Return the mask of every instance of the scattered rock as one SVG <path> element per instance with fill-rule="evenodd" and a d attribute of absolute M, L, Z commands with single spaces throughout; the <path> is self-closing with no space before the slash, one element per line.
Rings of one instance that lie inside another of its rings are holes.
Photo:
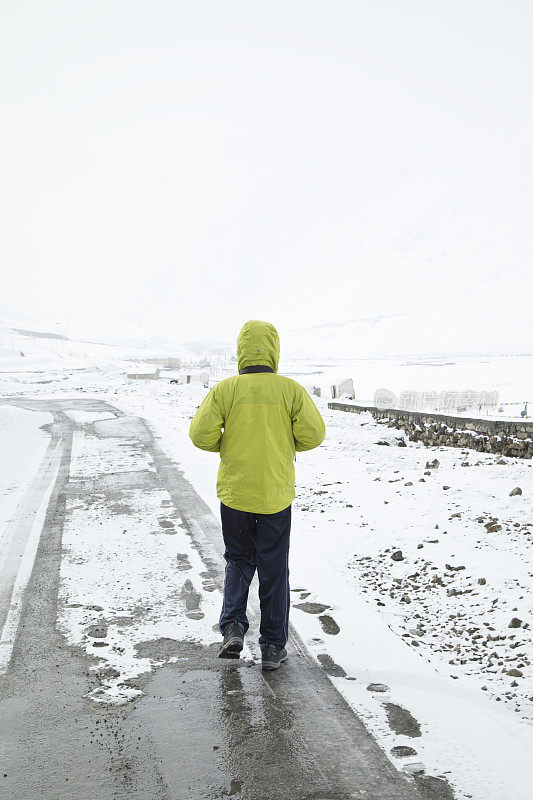
<path fill-rule="evenodd" d="M 367 686 L 367 690 L 371 692 L 382 693 L 390 691 L 390 687 L 384 684 L 378 683 L 372 683 Z"/>
<path fill-rule="evenodd" d="M 497 532 L 501 530 L 502 530 L 502 526 L 498 524 L 494 523 L 488 523 L 484 525 L 488 533 Z"/>
<path fill-rule="evenodd" d="M 447 485 L 443 485 L 442 488 L 444 490 L 449 490 L 451 487 Z"/>
<path fill-rule="evenodd" d="M 408 594 L 403 594 L 400 601 L 405 603 L 409 604 L 411 603 L 411 599 Z"/>
<path fill-rule="evenodd" d="M 520 670 L 516 668 L 511 668 L 513 669 L 507 670 L 507 675 L 513 677 L 523 677 L 523 672 Z"/>
<path fill-rule="evenodd" d="M 439 468 L 438 467 L 440 466 L 440 463 L 436 458 L 430 462 L 426 462 L 425 468 L 426 470 Z"/>
<path fill-rule="evenodd" d="M 479 585 L 486 585 L 487 582 L 485 578 L 478 578 L 478 581 L 477 581 Z"/>
<path fill-rule="evenodd" d="M 398 550 L 393 552 L 390 556 L 392 560 L 397 561 L 401 561 L 405 559 L 401 550 Z"/>
<path fill-rule="evenodd" d="M 518 628 L 522 626 L 522 620 L 516 617 L 512 618 L 508 626 L 510 628 Z"/>
<path fill-rule="evenodd" d="M 522 491 L 520 487 L 516 487 L 509 493 L 509 497 L 510 496 L 522 495 Z"/>

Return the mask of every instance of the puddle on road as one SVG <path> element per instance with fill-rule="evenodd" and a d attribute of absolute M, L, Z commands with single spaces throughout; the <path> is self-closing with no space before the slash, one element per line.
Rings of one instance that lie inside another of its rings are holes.
<path fill-rule="evenodd" d="M 169 659 L 178 657 L 183 651 L 183 642 L 171 638 L 161 637 L 159 639 L 148 641 L 140 642 L 134 645 L 134 649 L 137 656 L 141 658 L 149 658 L 158 661 L 164 661 Z"/>

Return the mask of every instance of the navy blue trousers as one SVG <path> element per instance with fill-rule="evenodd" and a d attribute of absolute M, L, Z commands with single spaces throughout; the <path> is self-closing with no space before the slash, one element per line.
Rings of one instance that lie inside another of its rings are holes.
<path fill-rule="evenodd" d="M 261 615 L 259 642 L 284 647 L 288 639 L 289 595 L 289 571 L 288 562 L 291 519 L 291 505 L 275 514 L 261 514 L 236 510 L 221 503 L 221 517 L 226 562 L 223 605 L 219 625 L 222 632 L 227 625 L 235 620 L 241 623 L 246 631 L 249 626 L 246 610 L 250 584 L 257 568 L 259 583 L 259 595 Z"/>

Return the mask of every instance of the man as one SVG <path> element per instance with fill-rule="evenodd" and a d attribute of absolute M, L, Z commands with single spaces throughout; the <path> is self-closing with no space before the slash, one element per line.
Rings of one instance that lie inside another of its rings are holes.
<path fill-rule="evenodd" d="M 189 435 L 194 445 L 208 451 L 221 453 L 217 481 L 217 495 L 221 501 L 221 516 L 226 562 L 223 605 L 219 625 L 224 640 L 218 655 L 223 658 L 238 658 L 248 629 L 246 610 L 249 587 L 256 569 L 258 573 L 261 616 L 260 641 L 263 670 L 276 670 L 287 658 L 289 601 L 288 560 L 292 501 L 295 496 L 295 451 L 311 450 L 321 444 L 325 436 L 325 424 L 315 404 L 305 389 L 294 380 L 277 374 L 279 358 L 279 336 L 273 325 L 259 321 L 248 321 L 242 328 L 237 338 L 238 374 L 222 380 L 210 390 L 191 422 Z"/>

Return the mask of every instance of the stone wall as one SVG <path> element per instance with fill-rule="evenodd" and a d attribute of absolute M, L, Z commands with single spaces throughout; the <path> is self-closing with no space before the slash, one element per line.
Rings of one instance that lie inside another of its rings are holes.
<path fill-rule="evenodd" d="M 349 402 L 333 401 L 328 403 L 328 408 L 355 413 L 369 412 L 378 420 L 389 426 L 404 430 L 410 441 L 419 441 L 428 446 L 446 446 L 463 447 L 500 455 L 524 458 L 533 458 L 533 422 L 525 420 L 497 420 L 486 418 L 474 418 L 460 417 L 428 412 L 407 411 L 398 409 L 382 409 L 372 406 L 364 406 Z"/>

